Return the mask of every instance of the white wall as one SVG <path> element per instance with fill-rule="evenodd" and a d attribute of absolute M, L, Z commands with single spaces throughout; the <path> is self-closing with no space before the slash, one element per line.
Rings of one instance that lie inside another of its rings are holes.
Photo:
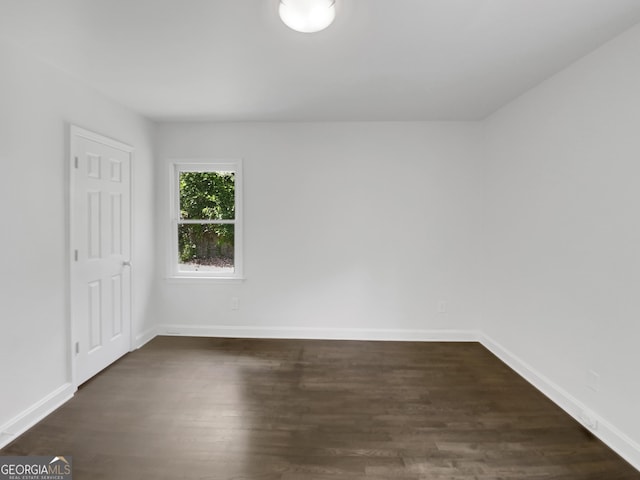
<path fill-rule="evenodd" d="M 0 386 L 0 442 L 6 439 L 5 430 L 19 429 L 22 424 L 16 418 L 69 382 L 68 260 L 67 251 L 68 223 L 67 188 L 68 124 L 73 123 L 135 146 L 134 173 L 136 179 L 133 201 L 136 223 L 134 227 L 135 240 L 133 281 L 134 303 L 133 308 L 134 332 L 146 330 L 146 304 L 151 293 L 154 261 L 152 132 L 150 123 L 96 93 L 63 73 L 25 55 L 14 47 L 0 44 L 0 164 L 2 168 L 0 195 L 4 223 L 0 237 Z"/>
<path fill-rule="evenodd" d="M 486 123 L 487 143 L 486 199 L 487 287 L 483 330 L 497 342 L 602 419 L 600 427 L 635 443 L 635 463 L 640 466 L 640 347 L 640 73 L 640 29 L 639 25 L 576 63 L 492 116 Z M 599 392 L 587 387 L 588 370 L 601 375 Z"/>
<path fill-rule="evenodd" d="M 163 164 L 158 173 L 158 211 L 159 265 L 165 265 L 168 245 L 168 190 L 169 160 L 191 158 L 243 158 L 245 178 L 245 282 L 231 285 L 160 282 L 159 323 L 173 326 L 159 330 L 189 333 L 214 333 L 367 338 L 379 336 L 385 338 L 419 336 L 406 330 L 465 330 L 477 328 L 479 306 L 480 164 L 478 154 L 482 134 L 478 123 L 300 123 L 250 124 L 180 123 L 158 125 L 158 158 Z M 437 301 L 446 299 L 449 312 L 437 314 Z M 240 297 L 240 310 L 231 311 L 232 296 Z"/>

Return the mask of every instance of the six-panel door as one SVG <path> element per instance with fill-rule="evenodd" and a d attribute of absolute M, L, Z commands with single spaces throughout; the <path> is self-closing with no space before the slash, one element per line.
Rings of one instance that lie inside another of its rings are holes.
<path fill-rule="evenodd" d="M 119 148 L 107 139 L 101 140 L 99 136 L 93 135 L 89 138 L 75 131 L 72 135 L 72 222 L 71 303 L 76 371 L 76 384 L 81 384 L 129 351 L 130 343 L 130 224 L 130 192 L 131 151 L 124 146 Z"/>

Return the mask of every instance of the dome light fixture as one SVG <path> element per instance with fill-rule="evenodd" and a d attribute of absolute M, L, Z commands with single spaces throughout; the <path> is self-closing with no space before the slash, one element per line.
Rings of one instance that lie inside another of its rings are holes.
<path fill-rule="evenodd" d="M 335 17 L 335 0 L 280 0 L 279 11 L 280 19 L 290 28 L 296 31 L 304 33 L 314 33 L 325 29 L 332 23 Z"/>

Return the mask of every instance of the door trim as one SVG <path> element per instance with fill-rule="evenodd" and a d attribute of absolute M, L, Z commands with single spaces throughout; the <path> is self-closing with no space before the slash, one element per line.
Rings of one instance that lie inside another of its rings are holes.
<path fill-rule="evenodd" d="M 75 229 L 74 216 L 74 207 L 75 189 L 74 178 L 75 161 L 74 153 L 77 147 L 77 139 L 82 138 L 106 145 L 128 153 L 130 157 L 130 184 L 129 188 L 130 202 L 130 240 L 130 262 L 135 265 L 133 246 L 135 244 L 133 228 L 134 222 L 133 194 L 134 190 L 134 147 L 114 139 L 80 127 L 70 123 L 68 135 L 69 143 L 67 169 L 68 167 L 68 187 L 67 191 L 68 195 L 67 215 L 68 213 L 67 248 L 68 261 L 67 268 L 67 301 L 69 342 L 68 349 L 69 358 L 68 373 L 74 392 L 78 386 L 75 341 L 76 332 L 75 321 L 72 314 L 73 290 L 73 280 L 72 276 L 74 260 L 74 233 Z M 133 297 L 132 293 L 134 276 L 133 267 L 130 267 L 130 275 L 129 296 L 130 300 L 129 329 L 129 351 L 134 350 L 133 307 Z"/>

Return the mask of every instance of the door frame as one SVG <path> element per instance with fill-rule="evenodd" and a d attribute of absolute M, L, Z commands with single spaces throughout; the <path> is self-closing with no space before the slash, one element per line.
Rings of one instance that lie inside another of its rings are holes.
<path fill-rule="evenodd" d="M 73 275 L 75 230 L 74 207 L 75 192 L 74 173 L 76 161 L 74 154 L 77 148 L 77 138 L 83 138 L 127 152 L 130 157 L 129 167 L 130 171 L 129 199 L 130 217 L 129 223 L 130 263 L 134 265 L 134 258 L 133 245 L 135 244 L 133 228 L 134 222 L 133 194 L 134 176 L 134 148 L 130 145 L 73 124 L 69 124 L 68 131 L 68 160 L 67 164 L 68 172 L 68 187 L 67 191 L 68 197 L 68 208 L 67 253 L 68 257 L 67 272 L 67 300 L 69 343 L 68 347 L 69 361 L 69 377 L 74 390 L 78 389 L 77 371 L 76 338 L 76 325 L 77 319 L 72 315 L 73 294 Z M 134 276 L 133 267 L 130 265 L 129 306 L 129 351 L 134 351 L 133 306 L 133 282 Z"/>

